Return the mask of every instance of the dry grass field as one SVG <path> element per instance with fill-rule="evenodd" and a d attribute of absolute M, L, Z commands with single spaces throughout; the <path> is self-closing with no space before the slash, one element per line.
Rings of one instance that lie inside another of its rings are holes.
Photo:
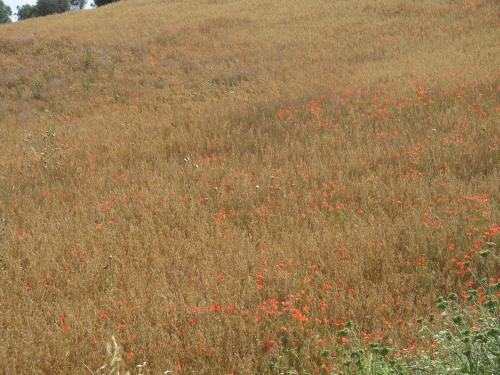
<path fill-rule="evenodd" d="M 121 369 L 152 374 L 262 374 L 272 372 L 268 365 L 288 349 L 298 356 L 289 360 L 290 368 L 307 368 L 312 373 L 335 373 L 336 362 L 325 363 L 320 354 L 351 344 L 336 333 L 352 320 L 360 340 L 375 340 L 411 352 L 436 345 L 419 339 L 416 318 L 432 313 L 437 296 L 473 287 L 470 270 L 494 283 L 500 277 L 498 260 L 485 264 L 477 254 L 499 234 L 499 179 L 500 55 L 499 2 L 494 0 L 359 0 L 126 0 L 100 9 L 34 19 L 0 27 L 0 374 L 100 374 L 110 369 L 106 345 L 114 336 L 120 348 Z"/>

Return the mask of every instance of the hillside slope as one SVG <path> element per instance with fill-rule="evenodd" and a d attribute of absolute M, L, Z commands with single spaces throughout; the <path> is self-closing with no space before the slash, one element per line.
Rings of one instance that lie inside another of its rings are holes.
<path fill-rule="evenodd" d="M 430 313 L 436 297 L 454 290 L 466 290 L 472 279 L 462 263 L 468 259 L 480 277 L 498 278 L 498 264 L 483 264 L 476 253 L 498 234 L 499 29 L 497 1 L 307 0 L 184 0 L 126 0 L 97 9 L 0 25 L 0 373 L 87 373 L 98 369 L 106 360 L 106 344 L 114 335 L 123 349 L 124 365 L 131 369 L 145 361 L 151 373 L 265 373 L 286 349 L 297 351 L 300 363 L 290 358 L 289 368 L 302 366 L 314 373 L 331 368 L 319 354 L 343 346 L 334 331 L 351 319 L 364 337 L 403 348 L 421 345 L 413 318 Z"/>

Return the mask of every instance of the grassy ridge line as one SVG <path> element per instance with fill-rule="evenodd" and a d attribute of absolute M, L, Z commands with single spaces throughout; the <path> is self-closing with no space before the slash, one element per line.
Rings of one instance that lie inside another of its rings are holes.
<path fill-rule="evenodd" d="M 109 97 L 117 96 L 130 102 L 132 94 L 141 94 L 141 99 L 131 100 L 143 105 L 154 100 L 158 105 L 179 96 L 203 101 L 228 92 L 224 84 L 239 80 L 252 81 L 238 90 L 243 99 L 257 95 L 284 95 L 306 91 L 316 93 L 322 85 L 342 87 L 363 87 L 385 79 L 397 86 L 403 83 L 398 77 L 412 75 L 414 80 L 422 80 L 431 71 L 436 78 L 462 70 L 464 74 L 475 64 L 488 68 L 495 59 L 495 18 L 489 18 L 481 24 L 473 18 L 457 25 L 449 22 L 451 17 L 464 11 L 458 6 L 446 12 L 433 13 L 437 7 L 435 1 L 430 7 L 401 5 L 397 2 L 387 2 L 378 6 L 312 1 L 301 13 L 297 9 L 299 3 L 287 2 L 288 7 L 271 4 L 252 5 L 232 2 L 205 6 L 190 2 L 150 4 L 146 7 L 135 3 L 114 5 L 108 9 L 62 17 L 52 17 L 52 22 L 5 26 L 3 34 L 7 36 L 3 48 L 18 64 L 14 67 L 5 62 L 3 83 L 9 87 L 9 96 L 15 98 L 20 92 L 40 98 L 46 95 L 58 113 L 78 114 L 100 105 Z M 114 16 L 114 7 L 134 10 L 118 16 Z M 268 83 L 272 80 L 278 81 L 278 89 L 273 91 Z M 468 47 L 467 53 L 457 53 L 458 45 Z M 350 31 L 358 25 L 363 25 L 354 36 Z M 368 22 L 376 15 L 384 22 Z M 21 27 L 23 33 L 16 38 L 15 30 Z M 301 69 L 306 65 L 314 66 L 312 71 Z M 455 37 L 454 26 L 463 32 Z M 99 83 L 89 93 L 93 80 Z M 335 15 L 335 25 L 331 26 L 331 14 Z M 36 66 L 40 60 L 45 62 L 41 67 Z M 77 17 L 83 18 L 81 22 L 73 21 Z M 23 55 L 23 48 L 30 52 Z"/>

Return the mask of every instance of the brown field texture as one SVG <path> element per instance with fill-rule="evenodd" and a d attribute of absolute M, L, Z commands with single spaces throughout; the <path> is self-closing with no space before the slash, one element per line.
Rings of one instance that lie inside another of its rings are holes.
<path fill-rule="evenodd" d="M 90 374 L 107 362 L 106 345 L 113 335 L 123 350 L 121 366 L 135 373 L 141 363 L 152 374 L 267 374 L 270 360 L 292 347 L 312 373 L 328 373 L 334 367 L 323 364 L 319 352 L 347 345 L 335 333 L 352 320 L 362 341 L 376 340 L 411 352 L 434 344 L 419 340 L 415 318 L 432 313 L 437 296 L 473 286 L 469 270 L 495 283 L 500 275 L 497 261 L 483 265 L 477 253 L 500 232 L 499 221 L 499 1 L 308 0 L 196 1 L 127 0 L 99 9 L 46 17 L 0 26 L 0 374 Z"/>

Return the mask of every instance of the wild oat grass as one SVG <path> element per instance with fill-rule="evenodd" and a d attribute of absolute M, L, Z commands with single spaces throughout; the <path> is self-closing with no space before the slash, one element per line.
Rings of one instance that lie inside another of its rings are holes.
<path fill-rule="evenodd" d="M 478 286 L 470 271 L 494 284 L 499 278 L 498 257 L 485 264 L 477 260 L 486 243 L 498 241 L 499 34 L 497 1 L 400 0 L 150 1 L 129 0 L 94 10 L 35 19 L 0 27 L 0 370 L 8 374 L 89 374 L 108 364 L 106 371 L 163 373 L 252 374 L 268 373 L 283 353 L 295 352 L 300 361 L 288 360 L 288 370 L 298 364 L 312 373 L 333 371 L 319 354 L 343 349 L 349 339 L 337 334 L 351 320 L 362 341 L 378 340 L 381 346 L 410 351 L 431 345 L 420 337 L 417 318 L 432 313 L 437 296 Z M 115 337 L 120 367 L 113 369 L 105 346 Z"/>

